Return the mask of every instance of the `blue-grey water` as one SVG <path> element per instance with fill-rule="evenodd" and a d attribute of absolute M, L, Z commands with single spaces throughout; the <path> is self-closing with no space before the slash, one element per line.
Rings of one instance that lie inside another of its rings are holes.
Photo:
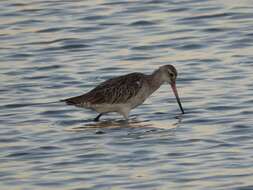
<path fill-rule="evenodd" d="M 144 189 L 159 190 L 175 189 L 206 190 L 220 189 L 245 190 L 253 189 L 253 28 L 253 5 L 251 0 L 207 0 L 203 1 L 193 0 L 135 0 L 131 1 L 103 0 L 80 0 L 76 1 L 62 0 L 1 0 L 0 5 L 0 153 L 0 190 L 60 189 L 81 190 L 87 189 L 106 190 Z M 98 83 L 115 76 L 133 72 L 141 72 L 150 73 L 159 66 L 172 63 L 179 72 L 177 84 L 182 103 L 187 113 L 182 116 L 169 85 L 164 85 L 141 106 L 132 111 L 129 122 L 124 122 L 121 115 L 107 114 L 96 124 L 92 120 L 97 114 L 91 111 L 58 103 L 44 104 L 87 92 Z"/>

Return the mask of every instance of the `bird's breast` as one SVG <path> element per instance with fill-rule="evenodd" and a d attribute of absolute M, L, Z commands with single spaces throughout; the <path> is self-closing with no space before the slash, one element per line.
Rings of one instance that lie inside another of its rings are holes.
<path fill-rule="evenodd" d="M 146 86 L 143 86 L 137 94 L 129 100 L 129 105 L 130 103 L 131 108 L 133 108 L 143 103 L 151 94 L 151 93 L 150 89 L 146 88 Z"/>

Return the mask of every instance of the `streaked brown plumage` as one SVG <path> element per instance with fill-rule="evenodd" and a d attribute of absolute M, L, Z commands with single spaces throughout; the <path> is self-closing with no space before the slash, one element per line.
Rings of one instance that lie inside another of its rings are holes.
<path fill-rule="evenodd" d="M 142 85 L 143 80 L 144 76 L 142 73 L 133 73 L 122 76 L 121 76 L 107 80 L 107 81 L 103 82 L 89 92 L 80 96 L 75 97 L 67 99 L 66 100 L 67 104 L 72 104 L 78 106 L 83 106 L 83 104 L 87 103 L 87 102 L 91 104 L 98 104 L 109 103 L 107 104 L 125 103 L 129 99 L 137 94 Z M 136 81 L 139 81 L 139 84 L 136 83 Z"/>
<path fill-rule="evenodd" d="M 170 65 L 165 65 L 154 71 L 151 75 L 147 75 L 140 73 L 132 73 L 110 79 L 100 84 L 89 92 L 82 95 L 70 98 L 64 100 L 67 104 L 92 109 L 100 113 L 95 119 L 95 121 L 98 121 L 101 115 L 105 113 L 112 112 L 117 112 L 124 116 L 127 120 L 130 110 L 136 107 L 141 104 L 156 90 L 165 82 L 170 83 L 175 94 L 181 110 L 184 114 L 176 89 L 175 82 L 177 76 L 177 72 L 174 66 Z"/>

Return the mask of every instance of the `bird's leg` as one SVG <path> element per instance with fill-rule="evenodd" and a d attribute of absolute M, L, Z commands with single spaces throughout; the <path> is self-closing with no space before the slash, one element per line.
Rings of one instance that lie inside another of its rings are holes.
<path fill-rule="evenodd" d="M 99 121 L 99 119 L 102 115 L 102 113 L 100 113 L 95 119 L 94 117 L 94 121 L 97 122 Z"/>
<path fill-rule="evenodd" d="M 129 115 L 129 111 L 131 110 L 128 109 L 122 109 L 124 110 L 120 110 L 119 113 L 123 116 L 125 120 L 128 120 Z"/>

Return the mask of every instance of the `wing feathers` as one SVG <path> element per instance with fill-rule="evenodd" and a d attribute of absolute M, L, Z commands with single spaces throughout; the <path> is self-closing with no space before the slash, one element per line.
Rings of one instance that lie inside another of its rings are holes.
<path fill-rule="evenodd" d="M 144 81 L 144 77 L 145 75 L 141 73 L 132 73 L 130 74 L 110 79 L 102 83 L 95 88 L 89 92 L 80 96 L 74 97 L 64 100 L 67 104 L 75 105 L 92 104 L 98 104 L 107 103 L 111 104 L 124 103 L 126 102 L 131 98 L 137 95 L 137 94 L 141 88 Z"/>

